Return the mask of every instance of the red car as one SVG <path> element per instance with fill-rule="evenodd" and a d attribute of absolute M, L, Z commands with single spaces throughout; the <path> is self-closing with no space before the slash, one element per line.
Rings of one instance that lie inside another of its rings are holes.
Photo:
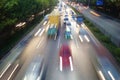
<path fill-rule="evenodd" d="M 71 51 L 68 45 L 64 44 L 63 44 L 60 49 L 59 55 L 60 57 L 60 71 L 62 71 L 64 67 L 66 70 L 66 68 L 70 68 L 72 72 L 73 70 L 72 58 Z"/>

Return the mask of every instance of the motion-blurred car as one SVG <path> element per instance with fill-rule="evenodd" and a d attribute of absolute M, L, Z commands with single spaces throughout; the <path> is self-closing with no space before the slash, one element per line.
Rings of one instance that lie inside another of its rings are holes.
<path fill-rule="evenodd" d="M 44 20 L 46 20 L 47 22 L 49 15 L 48 13 L 44 18 Z"/>
<path fill-rule="evenodd" d="M 66 21 L 66 26 L 71 26 L 71 22 L 70 21 Z"/>
<path fill-rule="evenodd" d="M 51 24 L 47 32 L 48 39 L 49 38 L 51 38 L 52 39 L 56 37 L 57 39 L 58 28 L 55 24 Z"/>
<path fill-rule="evenodd" d="M 64 24 L 66 24 L 66 21 L 70 20 L 66 17 L 64 19 Z"/>
<path fill-rule="evenodd" d="M 70 69 L 72 72 L 73 70 L 72 57 L 70 48 L 69 47 L 67 44 L 63 44 L 60 49 L 59 55 L 60 57 L 60 71 L 63 71 L 63 69 Z"/>
<path fill-rule="evenodd" d="M 24 78 L 24 79 L 21 80 L 37 80 L 39 75 L 41 74 L 41 70 L 43 69 L 43 58 L 39 56 L 38 56 L 34 58 L 30 64 L 27 70 L 26 71 Z"/>
<path fill-rule="evenodd" d="M 76 20 L 76 16 L 74 15 L 72 15 L 72 19 L 75 20 Z"/>
<path fill-rule="evenodd" d="M 86 30 L 84 28 L 80 28 L 79 34 L 83 36 L 86 35 Z"/>
<path fill-rule="evenodd" d="M 66 25 L 65 34 L 64 32 L 65 39 L 73 39 L 70 28 L 67 26 Z"/>

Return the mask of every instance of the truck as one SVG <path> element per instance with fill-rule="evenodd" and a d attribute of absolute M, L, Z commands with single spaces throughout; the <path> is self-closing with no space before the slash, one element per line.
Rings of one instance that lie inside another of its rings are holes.
<path fill-rule="evenodd" d="M 47 34 L 48 38 L 52 38 L 56 39 L 59 34 L 60 20 L 60 15 L 58 9 L 55 9 L 49 16 L 49 23 L 50 27 L 48 29 Z"/>

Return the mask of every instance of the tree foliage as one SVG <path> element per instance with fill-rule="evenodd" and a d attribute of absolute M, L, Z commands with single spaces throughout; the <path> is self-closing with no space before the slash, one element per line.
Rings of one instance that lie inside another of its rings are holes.
<path fill-rule="evenodd" d="M 99 11 L 101 11 L 111 15 L 115 17 L 120 18 L 120 0 L 103 0 L 103 5 L 99 6 L 96 5 L 96 2 L 99 0 L 70 0 L 72 1 L 76 1 L 84 4 L 87 5 L 89 4 L 90 6 L 91 7 L 98 10 Z"/>
<path fill-rule="evenodd" d="M 6 27 L 11 26 L 11 25 L 16 23 L 17 22 L 21 20 L 23 20 L 27 18 L 33 14 L 37 14 L 36 13 L 41 11 L 53 5 L 55 5 L 56 1 L 57 0 L 0 0 L 0 31 L 4 29 Z"/>

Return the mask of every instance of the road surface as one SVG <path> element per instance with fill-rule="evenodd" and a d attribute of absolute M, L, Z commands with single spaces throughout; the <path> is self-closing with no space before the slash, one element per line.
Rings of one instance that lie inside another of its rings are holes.
<path fill-rule="evenodd" d="M 108 17 L 104 15 L 94 11 L 94 10 L 91 9 L 87 7 L 85 7 L 81 5 L 78 6 L 77 4 L 78 7 L 77 8 L 79 12 L 80 12 L 93 23 L 98 26 L 99 29 L 105 34 L 110 37 L 113 42 L 114 43 L 118 46 L 120 46 L 120 35 L 119 37 L 120 31 L 120 22 L 114 19 Z M 71 5 L 75 7 L 77 5 Z"/>
<path fill-rule="evenodd" d="M 107 58 L 106 57 L 104 53 L 105 53 L 106 49 L 102 48 L 104 50 L 102 53 L 100 52 L 101 46 L 102 46 L 92 34 L 87 27 L 83 24 L 85 26 L 79 25 L 71 18 L 70 17 L 72 36 L 72 40 L 66 40 L 64 36 L 65 28 L 65 24 L 63 24 L 64 14 L 63 12 L 61 18 L 61 22 L 60 33 L 58 37 L 53 39 L 48 39 L 47 36 L 47 32 L 49 25 L 49 23 L 48 25 L 44 19 L 31 33 L 29 33 L 23 40 L 22 38 L 21 42 L 12 49 L 9 54 L 6 58 L 2 59 L 0 66 L 1 66 L 0 71 L 0 80 L 120 80 L 120 76 L 118 71 L 117 70 L 116 66 L 114 66 L 112 62 Z M 60 71 L 59 51 L 62 44 L 68 44 L 72 52 L 73 59 L 72 62 L 73 67 L 73 71 L 67 70 Z M 80 35 L 79 32 L 80 28 L 83 28 L 85 31 L 85 35 Z M 66 5 L 63 3 L 62 1 L 62 5 Z M 71 10 L 68 6 L 67 8 L 70 10 Z M 64 12 L 63 8 L 62 11 Z"/>

